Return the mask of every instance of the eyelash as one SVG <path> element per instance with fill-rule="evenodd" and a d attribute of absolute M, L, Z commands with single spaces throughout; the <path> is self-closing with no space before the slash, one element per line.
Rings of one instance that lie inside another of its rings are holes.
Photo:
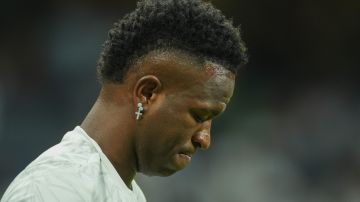
<path fill-rule="evenodd" d="M 194 120 L 198 123 L 202 123 L 206 121 L 207 120 L 202 119 L 201 116 L 197 115 L 199 114 L 194 113 L 193 116 Z"/>

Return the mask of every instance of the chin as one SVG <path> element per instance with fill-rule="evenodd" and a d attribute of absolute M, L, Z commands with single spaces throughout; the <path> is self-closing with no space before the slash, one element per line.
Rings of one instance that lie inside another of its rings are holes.
<path fill-rule="evenodd" d="M 159 177 L 160 176 L 166 177 L 174 174 L 178 171 L 180 170 L 166 169 L 168 170 L 164 170 L 160 173 Z"/>
<path fill-rule="evenodd" d="M 144 175 L 151 176 L 155 176 L 166 177 L 172 175 L 178 171 L 180 170 L 178 169 L 166 167 L 162 167 L 160 168 L 159 168 L 155 170 L 156 169 L 152 170 L 142 171 L 140 172 L 144 174 Z"/>
<path fill-rule="evenodd" d="M 185 168 L 189 162 L 178 156 L 180 155 L 174 155 L 171 159 L 166 161 L 162 161 L 154 162 L 146 167 L 142 167 L 144 168 L 139 171 L 145 175 L 150 176 L 159 176 L 164 177 L 172 175 L 181 170 Z"/>

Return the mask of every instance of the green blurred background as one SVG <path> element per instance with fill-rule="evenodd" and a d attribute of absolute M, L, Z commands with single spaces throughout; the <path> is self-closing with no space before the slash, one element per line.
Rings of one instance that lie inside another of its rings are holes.
<path fill-rule="evenodd" d="M 167 178 L 138 176 L 138 181 L 149 201 L 196 202 L 204 201 L 279 202 L 360 202 L 360 196 L 360 63 L 359 59 L 360 35 L 360 1 L 355 0 L 315 1 L 311 0 L 275 1 L 253 0 L 212 0 L 213 4 L 242 27 L 244 39 L 249 49 L 250 63 L 239 73 L 235 95 L 226 113 L 215 121 L 212 136 L 212 147 L 206 152 L 199 152 L 185 170 Z M 135 7 L 136 1 L 116 0 L 66 1 L 54 0 L 44 1 L 2 0 L 0 10 L 1 19 L 0 52 L 0 197 L 16 175 L 43 151 L 60 141 L 65 132 L 71 130 L 80 123 L 96 99 L 99 88 L 96 78 L 95 67 L 102 44 L 112 23 Z"/>

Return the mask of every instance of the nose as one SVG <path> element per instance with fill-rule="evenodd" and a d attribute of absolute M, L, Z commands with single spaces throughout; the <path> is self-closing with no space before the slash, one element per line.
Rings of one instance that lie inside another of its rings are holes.
<path fill-rule="evenodd" d="M 194 146 L 205 150 L 209 148 L 210 146 L 211 141 L 211 137 L 210 133 L 211 123 L 209 123 L 203 128 L 197 132 L 193 135 L 191 140 Z"/>

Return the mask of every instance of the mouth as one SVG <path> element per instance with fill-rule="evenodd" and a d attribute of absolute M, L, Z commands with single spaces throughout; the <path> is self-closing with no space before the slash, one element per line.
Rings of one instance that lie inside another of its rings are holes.
<path fill-rule="evenodd" d="M 179 153 L 179 156 L 184 159 L 188 162 L 190 162 L 192 157 L 192 155 L 190 154 L 183 153 Z"/>
<path fill-rule="evenodd" d="M 195 152 L 196 151 L 190 148 L 188 149 L 183 149 L 179 151 L 180 152 L 176 154 L 176 159 L 178 170 L 180 170 L 186 167 L 191 161 L 192 157 Z"/>
<path fill-rule="evenodd" d="M 179 156 L 184 159 L 188 162 L 190 162 L 194 153 L 195 153 L 195 151 L 189 150 L 184 150 L 180 152 L 179 151 Z"/>

